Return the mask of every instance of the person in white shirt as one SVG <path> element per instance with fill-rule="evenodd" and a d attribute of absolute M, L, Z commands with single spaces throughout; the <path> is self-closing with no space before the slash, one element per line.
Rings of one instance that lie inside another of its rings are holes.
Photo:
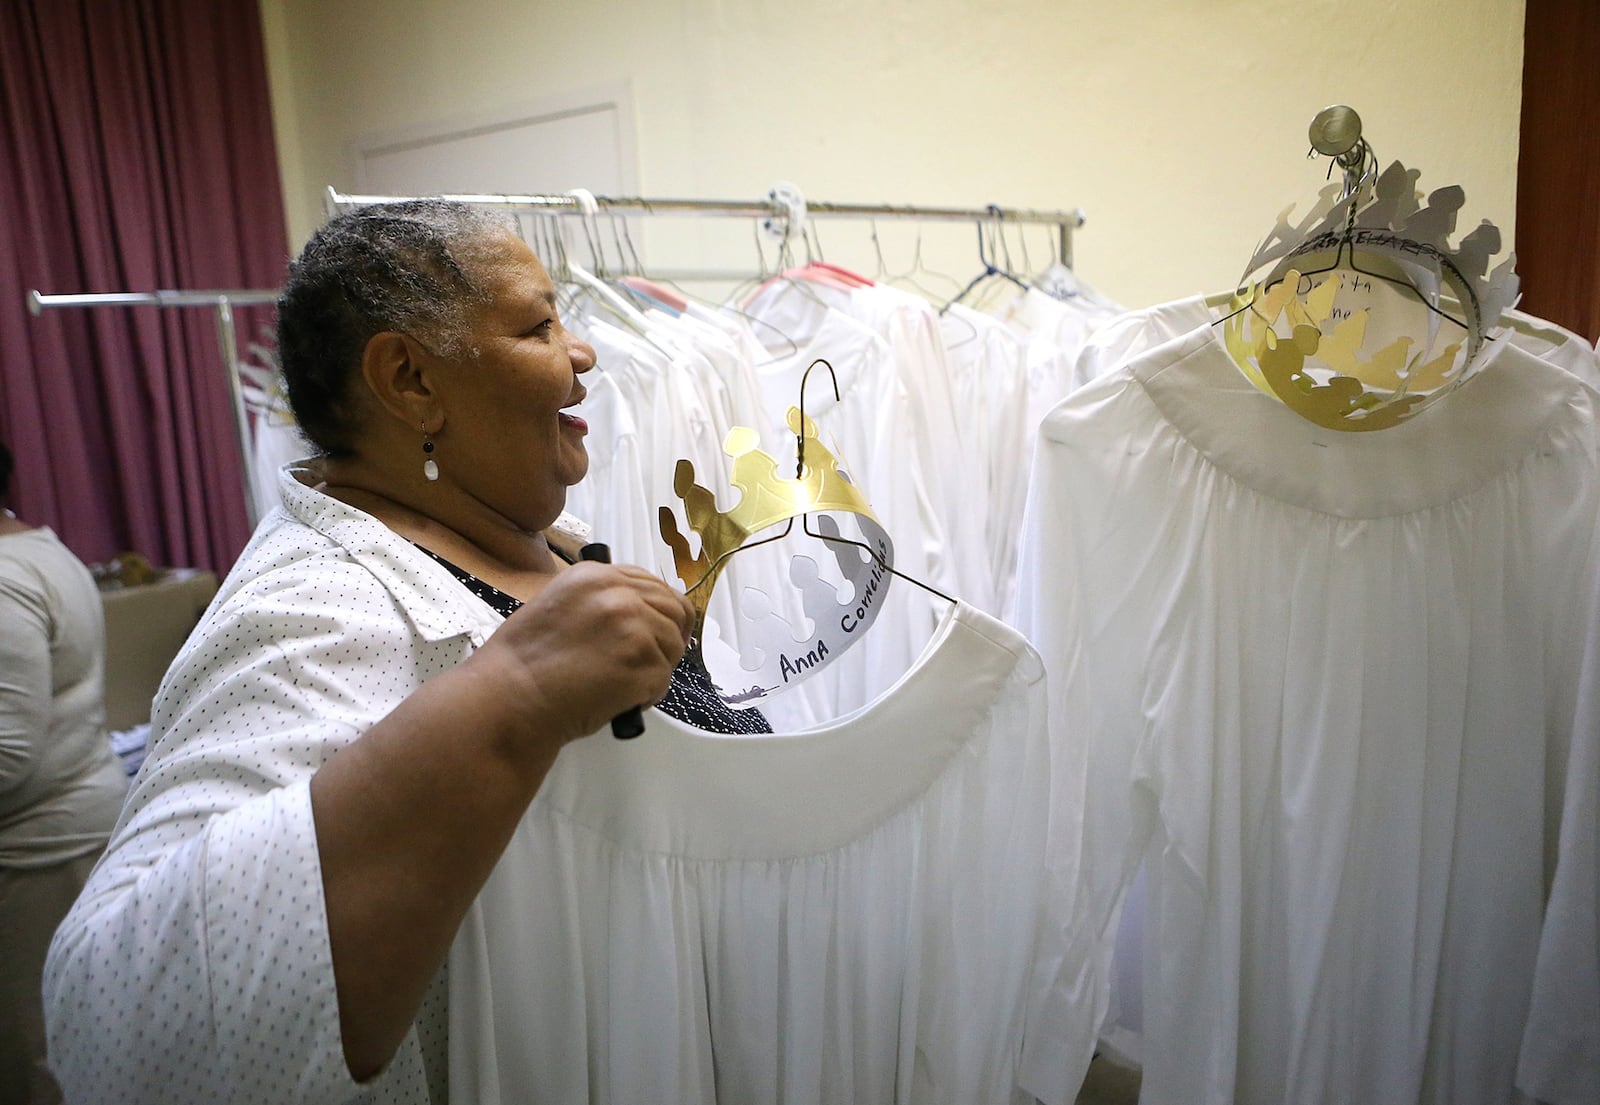
<path fill-rule="evenodd" d="M 507 218 L 443 201 L 412 201 L 341 214 L 318 231 L 293 266 L 279 308 L 280 355 L 296 420 L 321 456 L 283 471 L 283 506 L 265 518 L 157 694 L 149 754 L 103 859 L 52 944 L 44 984 L 52 1064 L 70 1100 L 93 1101 L 417 1101 L 439 1096 L 437 1017 L 451 939 L 564 744 L 598 730 L 623 710 L 662 699 L 688 643 L 689 601 L 639 567 L 563 562 L 564 539 L 551 529 L 588 464 L 579 404 L 595 353 L 561 326 L 552 281 Z"/>
<path fill-rule="evenodd" d="M 0 1104 L 37 1105 L 61 1100 L 45 1062 L 45 1034 L 39 994 L 44 958 L 52 935 L 87 878 L 112 829 L 126 791 L 126 779 L 106 737 L 104 722 L 105 631 L 99 594 L 90 573 L 48 528 L 30 526 L 7 509 L 0 518 Z M 13 461 L 9 450 L 0 442 L 0 508 L 7 505 Z"/>

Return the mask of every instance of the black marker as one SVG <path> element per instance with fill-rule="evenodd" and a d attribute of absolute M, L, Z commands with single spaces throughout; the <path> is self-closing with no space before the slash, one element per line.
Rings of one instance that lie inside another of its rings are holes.
<path fill-rule="evenodd" d="M 640 735 L 644 730 L 641 707 L 635 706 L 624 711 L 612 720 L 612 729 L 614 737 L 618 739 L 631 739 Z M 611 557 L 608 545 L 596 542 L 584 545 L 579 552 L 579 560 L 611 563 Z"/>

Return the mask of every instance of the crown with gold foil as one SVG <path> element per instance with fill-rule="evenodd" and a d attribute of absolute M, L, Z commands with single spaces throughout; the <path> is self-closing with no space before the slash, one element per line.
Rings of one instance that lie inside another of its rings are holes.
<path fill-rule="evenodd" d="M 809 513 L 838 510 L 877 519 L 863 496 L 841 468 L 839 460 L 819 441 L 816 423 L 794 406 L 788 409 L 786 422 L 795 434 L 804 466 L 797 477 L 780 476 L 780 462 L 760 449 L 757 430 L 736 425 L 726 436 L 722 451 L 733 460 L 730 482 L 742 493 L 739 502 L 726 512 L 717 510 L 714 492 L 696 482 L 692 462 L 679 458 L 674 469 L 674 492 L 683 504 L 689 529 L 700 536 L 700 554 L 693 554 L 671 508 L 662 505 L 658 513 L 661 536 L 673 553 L 677 574 L 687 589 L 696 612 L 695 631 L 700 632 L 711 593 L 729 554 L 743 546 L 752 534 Z"/>
<path fill-rule="evenodd" d="M 1486 335 L 1515 300 L 1518 286 L 1513 254 L 1490 272 L 1489 261 L 1502 245 L 1499 230 L 1486 219 L 1456 244 L 1450 242 L 1465 196 L 1459 185 L 1434 190 L 1423 205 L 1417 197 L 1418 172 L 1397 163 L 1354 187 L 1328 186 L 1304 221 L 1291 225 L 1286 208 L 1247 265 L 1246 276 L 1271 268 L 1264 277 L 1240 290 L 1223 325 L 1224 342 L 1236 363 L 1252 382 L 1319 426 L 1341 430 L 1376 430 L 1402 422 L 1465 380 Z M 1462 337 L 1436 350 L 1431 338 L 1419 348 L 1412 337 L 1397 336 L 1382 348 L 1363 354 L 1371 317 L 1366 307 L 1335 309 L 1343 281 L 1329 278 L 1303 289 L 1308 275 L 1347 270 L 1407 284 L 1427 301 L 1448 285 L 1465 317 Z"/>
<path fill-rule="evenodd" d="M 1411 358 L 1407 339 L 1396 340 L 1364 360 L 1360 353 L 1368 322 L 1368 311 L 1356 311 L 1325 330 L 1339 285 L 1330 279 L 1302 298 L 1294 294 L 1302 275 L 1290 268 L 1281 283 L 1242 305 L 1246 308 L 1223 323 L 1224 343 L 1235 362 L 1259 389 L 1274 395 L 1307 420 L 1331 429 L 1372 430 L 1388 428 L 1409 417 L 1434 394 L 1451 384 L 1465 367 L 1456 363 L 1462 342 L 1448 344 L 1438 355 L 1424 361 L 1424 353 Z M 1327 382 L 1320 382 L 1305 369 L 1312 358 L 1333 371 Z M 1285 338 L 1274 328 L 1281 316 L 1291 331 Z M 1252 316 L 1260 325 L 1248 327 Z"/>

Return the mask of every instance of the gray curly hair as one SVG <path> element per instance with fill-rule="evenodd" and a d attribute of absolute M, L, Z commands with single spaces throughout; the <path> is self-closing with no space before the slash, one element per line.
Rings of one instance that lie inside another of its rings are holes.
<path fill-rule="evenodd" d="M 421 199 L 364 207 L 338 215 L 322 226 L 290 265 L 286 285 L 278 303 L 277 344 L 288 400 L 303 435 L 325 455 L 349 455 L 355 428 L 350 389 L 368 341 L 375 334 L 389 330 L 406 332 L 446 355 L 470 355 L 470 314 L 489 298 L 475 263 L 491 238 L 519 231 L 515 218 L 506 212 L 440 199 Z"/>

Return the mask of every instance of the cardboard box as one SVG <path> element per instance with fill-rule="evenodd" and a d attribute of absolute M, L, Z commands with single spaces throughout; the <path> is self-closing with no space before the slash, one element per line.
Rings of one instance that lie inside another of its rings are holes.
<path fill-rule="evenodd" d="M 128 729 L 149 720 L 152 699 L 167 669 L 219 587 L 213 572 L 193 569 L 171 569 L 154 583 L 102 591 L 107 643 L 105 690 L 106 724 L 109 731 Z"/>

